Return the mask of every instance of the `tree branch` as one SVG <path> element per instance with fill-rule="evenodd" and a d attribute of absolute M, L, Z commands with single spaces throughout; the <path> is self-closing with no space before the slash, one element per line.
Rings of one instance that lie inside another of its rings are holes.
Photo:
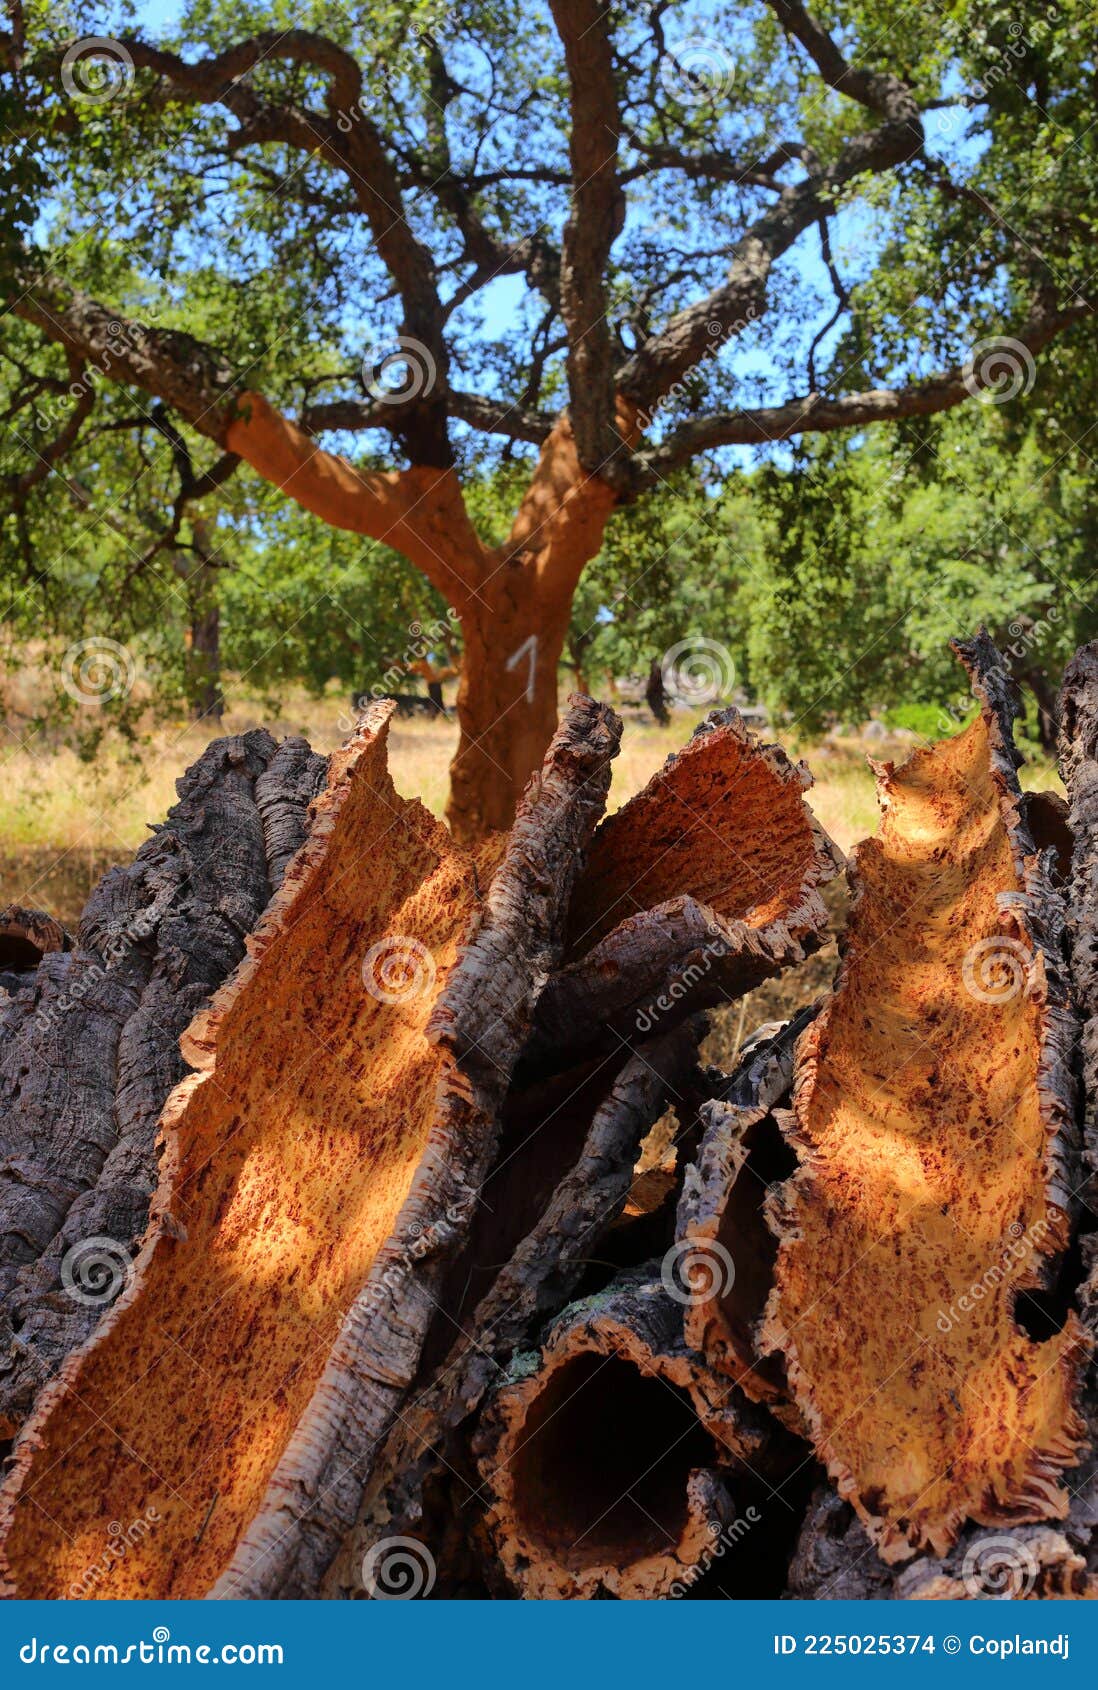
<path fill-rule="evenodd" d="M 977 395 L 982 388 L 994 391 L 993 381 L 965 363 L 900 389 L 877 389 L 833 399 L 812 392 L 779 405 L 712 414 L 687 421 L 658 446 L 636 455 L 642 483 L 654 481 L 701 452 L 729 445 L 757 446 L 786 440 L 805 433 L 818 433 L 943 412 Z M 997 337 L 1007 354 L 1016 355 L 1019 343 L 1031 355 L 1038 352 L 1066 327 L 1095 311 L 1092 305 L 1084 303 L 1061 310 L 1033 315 L 1017 337 Z M 994 358 L 986 359 L 988 370 L 995 371 Z"/>
<path fill-rule="evenodd" d="M 919 109 L 909 88 L 897 77 L 851 66 L 833 39 L 798 0 L 767 0 L 783 28 L 800 43 L 810 55 L 825 83 L 835 90 L 889 120 L 914 121 L 918 119 Z"/>
<path fill-rule="evenodd" d="M 805 230 L 833 211 L 839 191 L 864 172 L 881 173 L 911 159 L 922 149 L 922 129 L 917 116 L 891 119 L 872 131 L 851 138 L 842 147 L 835 162 L 783 191 L 778 201 L 763 212 L 732 248 L 732 261 L 725 281 L 708 295 L 676 314 L 660 333 L 643 344 L 624 364 L 618 375 L 618 389 L 644 409 L 650 412 L 692 368 L 716 353 L 764 312 L 771 268 Z"/>
<path fill-rule="evenodd" d="M 398 175 L 377 128 L 367 114 L 361 68 L 353 56 L 339 45 L 312 31 L 265 31 L 195 64 L 134 37 L 122 38 L 136 68 L 154 71 L 174 99 L 222 105 L 239 121 L 232 149 L 275 141 L 319 155 L 345 175 L 370 226 L 376 251 L 393 279 L 403 307 L 402 338 L 419 342 L 434 373 L 420 396 L 402 405 L 393 425 L 414 461 L 445 468 L 453 461 L 446 430 L 447 349 L 443 329 L 444 316 L 431 255 L 414 235 L 405 213 Z M 261 62 L 273 58 L 310 66 L 329 77 L 326 114 L 318 114 L 288 103 L 263 102 L 242 80 Z"/>
<path fill-rule="evenodd" d="M 63 299 L 59 283 L 52 278 L 46 286 L 22 292 L 10 308 L 53 340 L 87 359 L 94 375 L 121 384 L 131 384 L 162 401 L 227 453 L 243 459 L 271 484 L 333 526 L 368 536 L 401 552 L 460 610 L 476 595 L 485 565 L 485 551 L 469 520 L 453 468 L 418 464 L 406 470 L 367 473 L 315 445 L 306 434 L 257 394 L 243 388 L 218 352 L 182 332 L 157 330 L 124 318 L 76 290 Z"/>

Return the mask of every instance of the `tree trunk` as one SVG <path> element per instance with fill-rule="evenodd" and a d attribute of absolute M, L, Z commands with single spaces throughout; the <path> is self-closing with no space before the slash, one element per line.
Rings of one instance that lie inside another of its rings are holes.
<path fill-rule="evenodd" d="M 203 597 L 192 613 L 187 666 L 187 696 L 192 719 L 197 721 L 210 719 L 220 722 L 224 712 L 224 701 L 220 686 L 220 607 L 212 594 Z"/>
<path fill-rule="evenodd" d="M 216 572 L 206 560 L 204 550 L 196 563 L 191 555 L 181 551 L 173 554 L 173 566 L 184 585 L 188 615 L 184 669 L 184 691 L 191 719 L 197 721 L 208 719 L 220 722 L 224 711 L 224 701 L 220 686 L 220 609 L 217 595 Z M 195 518 L 192 525 L 203 546 L 207 543 L 203 524 Z"/>
<path fill-rule="evenodd" d="M 508 581 L 509 597 L 492 595 L 485 606 L 479 603 L 463 617 L 464 656 L 457 699 L 460 741 L 451 769 L 451 791 L 447 815 L 457 841 L 470 842 L 512 824 L 516 804 L 556 728 L 558 704 L 557 674 L 571 605 L 560 607 L 554 617 L 537 604 L 533 581 Z"/>
<path fill-rule="evenodd" d="M 654 718 L 659 725 L 666 726 L 670 724 L 670 716 L 666 702 L 666 695 L 662 667 L 658 660 L 654 659 L 651 664 L 646 688 L 645 697 Z"/>
<path fill-rule="evenodd" d="M 1057 746 L 1058 724 L 1057 701 L 1053 690 L 1044 671 L 1038 668 L 1030 668 L 1022 678 L 1029 688 L 1035 700 L 1037 717 L 1037 738 L 1042 750 L 1051 756 L 1055 755 Z"/>

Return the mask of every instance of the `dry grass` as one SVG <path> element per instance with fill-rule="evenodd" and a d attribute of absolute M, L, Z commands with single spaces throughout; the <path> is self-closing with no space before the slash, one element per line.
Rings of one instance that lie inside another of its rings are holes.
<path fill-rule="evenodd" d="M 91 886 L 112 863 L 127 859 L 146 836 L 149 823 L 161 820 L 174 800 L 176 780 L 215 734 L 206 726 L 178 722 L 151 730 L 136 762 L 117 745 L 103 749 L 93 764 L 82 762 L 72 750 L 41 737 L 22 744 L 9 726 L 6 749 L 0 754 L 0 904 L 11 901 L 46 908 L 72 924 Z M 878 817 L 872 778 L 861 741 L 845 741 L 797 747 L 817 778 L 810 800 L 820 820 L 844 851 L 876 829 Z M 391 736 L 393 775 L 399 791 L 419 798 L 441 816 L 447 793 L 447 769 L 458 739 L 454 722 L 395 719 Z M 230 734 L 265 725 L 277 736 L 301 733 L 323 752 L 337 747 L 348 728 L 346 697 L 334 692 L 320 701 L 303 694 L 289 701 L 275 721 L 256 703 L 239 704 L 227 714 L 219 731 Z M 670 753 L 686 740 L 698 716 L 682 715 L 664 730 L 642 713 L 626 712 L 622 749 L 615 768 L 612 802 L 615 808 L 639 789 Z M 873 756 L 902 758 L 910 747 L 899 740 L 872 744 Z M 1037 766 L 1023 772 L 1024 785 L 1050 785 L 1050 769 Z"/>

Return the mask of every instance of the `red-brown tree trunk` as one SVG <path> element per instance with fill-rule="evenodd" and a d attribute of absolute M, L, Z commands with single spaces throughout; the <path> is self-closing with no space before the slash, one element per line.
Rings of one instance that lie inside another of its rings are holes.
<path fill-rule="evenodd" d="M 451 768 L 451 789 L 447 815 L 456 839 L 469 842 L 492 830 L 509 828 L 517 801 L 555 730 L 558 712 L 558 670 L 571 606 L 542 607 L 536 581 L 518 574 L 506 584 L 508 591 L 488 591 L 463 618 L 464 658 L 457 700 L 460 740 Z"/>
<path fill-rule="evenodd" d="M 454 470 L 419 467 L 385 473 L 364 472 L 321 448 L 257 394 L 246 394 L 226 442 L 270 482 L 286 490 L 300 505 L 337 527 L 366 534 L 402 552 L 444 596 L 461 618 L 464 645 L 457 705 L 461 736 L 452 768 L 448 821 L 457 840 L 468 843 L 512 823 L 516 802 L 545 751 L 557 724 L 557 672 L 570 620 L 572 598 L 584 566 L 597 554 L 617 496 L 607 483 L 581 466 L 567 417 L 560 419 L 542 446 L 537 465 L 505 543 L 489 548 L 473 528 Z M 622 438 L 636 438 L 636 415 L 623 401 L 617 422 Z"/>

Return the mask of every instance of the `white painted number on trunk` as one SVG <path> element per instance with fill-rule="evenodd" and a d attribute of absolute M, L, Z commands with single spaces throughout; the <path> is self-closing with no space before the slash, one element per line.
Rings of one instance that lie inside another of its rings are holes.
<path fill-rule="evenodd" d="M 526 701 L 531 704 L 534 700 L 538 637 L 531 634 L 507 660 L 506 667 L 508 672 L 514 670 L 521 662 L 524 657 L 529 656 L 529 672 L 525 695 Z"/>

